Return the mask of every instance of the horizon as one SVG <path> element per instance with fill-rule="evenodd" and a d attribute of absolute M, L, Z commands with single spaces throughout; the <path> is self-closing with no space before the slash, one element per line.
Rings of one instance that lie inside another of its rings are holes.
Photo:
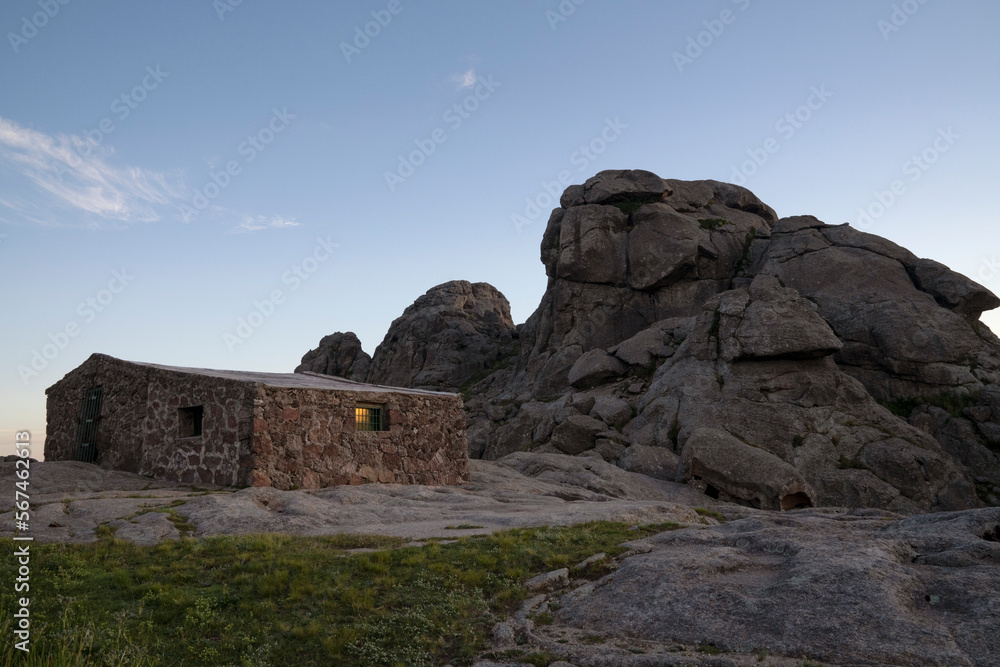
<path fill-rule="evenodd" d="M 130 361 L 225 370 L 290 372 L 325 334 L 353 330 L 371 355 L 394 319 L 428 289 L 453 279 L 490 283 L 508 298 L 515 323 L 523 323 L 538 305 L 547 280 L 537 252 L 546 221 L 562 190 L 607 169 L 644 169 L 667 179 L 725 181 L 746 187 L 783 217 L 806 214 L 881 236 L 1000 292 L 1000 252 L 996 213 L 983 196 L 997 182 L 1000 135 L 995 131 L 1000 55 L 994 45 L 1000 7 L 982 0 L 937 3 L 915 0 L 814 5 L 727 0 L 682 7 L 575 0 L 447 7 L 383 0 L 345 8 L 312 1 L 289 6 L 259 6 L 234 0 L 139 7 L 120 0 L 99 6 L 38 0 L 1 8 L 4 96 L 0 109 L 0 252 L 8 316 L 1 327 L 9 351 L 0 387 L 6 408 L 0 430 L 0 454 L 14 452 L 14 431 L 31 430 L 34 458 L 42 459 L 46 390 L 96 351 Z M 1000 333 L 1000 310 L 982 319 Z"/>

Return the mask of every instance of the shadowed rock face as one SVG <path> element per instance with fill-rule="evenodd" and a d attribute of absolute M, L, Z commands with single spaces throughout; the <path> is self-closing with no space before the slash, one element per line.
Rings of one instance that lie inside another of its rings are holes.
<path fill-rule="evenodd" d="M 754 241 L 752 273 L 772 275 L 818 305 L 820 313 L 844 343 L 836 361 L 844 370 L 860 380 L 875 397 L 884 400 L 949 392 L 968 393 L 983 385 L 1000 383 L 1000 341 L 978 320 L 982 312 L 1000 306 L 1000 300 L 987 289 L 934 261 L 917 259 L 912 253 L 882 238 L 854 230 L 847 225 L 829 226 L 810 216 L 781 219 L 772 229 L 770 237 Z"/>
<path fill-rule="evenodd" d="M 515 331 L 503 296 L 487 285 L 452 282 L 429 291 L 397 320 L 376 353 L 367 381 L 408 386 L 455 388 L 472 385 L 466 402 L 470 456 L 496 459 L 517 451 L 558 452 L 598 458 L 663 479 L 685 481 L 718 497 L 751 506 L 781 508 L 810 505 L 889 508 L 898 511 L 965 508 L 1000 502 L 1000 340 L 978 320 L 983 311 L 1000 306 L 1000 300 L 984 287 L 931 260 L 923 260 L 886 239 L 805 216 L 781 219 L 747 189 L 713 181 L 676 181 L 639 171 L 603 171 L 582 185 L 568 187 L 546 226 L 540 248 L 549 283 L 536 312 Z M 509 363 L 496 363 L 508 356 L 515 340 L 521 348 Z"/>
<path fill-rule="evenodd" d="M 501 293 L 489 284 L 452 281 L 435 287 L 419 298 L 396 319 L 371 358 L 362 350 L 360 342 L 353 333 L 335 333 L 322 339 L 318 348 L 307 353 L 295 372 L 309 371 L 340 376 L 359 381 L 392 386 L 447 390 L 456 390 L 513 353 L 517 331 L 511 319 L 509 303 Z"/>
<path fill-rule="evenodd" d="M 392 323 L 387 334 L 374 353 L 368 381 L 378 384 L 433 389 L 458 390 L 470 380 L 511 355 L 516 328 L 511 318 L 509 302 L 497 289 L 486 283 L 470 283 L 466 281 L 452 281 L 433 288 L 419 298 Z"/>
<path fill-rule="evenodd" d="M 674 355 L 659 367 L 638 403 L 639 415 L 625 427 L 624 434 L 634 441 L 646 440 L 676 449 L 686 463 L 681 475 L 716 489 L 717 497 L 768 509 L 789 509 L 788 505 L 878 506 L 906 512 L 920 508 L 961 509 L 976 503 L 972 480 L 935 439 L 888 412 L 870 396 L 861 383 L 839 368 L 833 358 L 840 348 L 839 341 L 817 311 L 817 307 L 770 276 L 760 275 L 747 287 L 729 291 L 707 301 L 690 334 Z M 658 441 L 662 423 L 676 424 L 675 443 Z"/>
<path fill-rule="evenodd" d="M 694 315 L 707 299 L 729 288 L 731 279 L 744 259 L 745 249 L 758 230 L 765 230 L 778 216 L 746 189 L 713 181 L 685 182 L 659 179 L 648 171 L 604 171 L 580 186 L 571 186 L 562 197 L 563 207 L 553 211 L 543 237 L 540 255 L 550 281 L 540 306 L 521 329 L 522 353 L 518 365 L 518 384 L 534 398 L 554 398 L 568 389 L 567 374 L 584 351 L 618 345 L 662 319 Z"/>
<path fill-rule="evenodd" d="M 338 332 L 324 337 L 317 348 L 304 354 L 301 364 L 293 371 L 297 373 L 312 372 L 328 375 L 337 376 L 364 382 L 370 369 L 371 357 L 362 350 L 361 342 L 353 332 Z"/>

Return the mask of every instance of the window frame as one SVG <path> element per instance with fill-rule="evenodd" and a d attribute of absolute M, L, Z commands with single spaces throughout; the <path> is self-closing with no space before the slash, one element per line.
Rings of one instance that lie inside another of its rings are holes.
<path fill-rule="evenodd" d="M 388 411 L 386 405 L 382 404 L 360 402 L 355 404 L 354 411 L 354 432 L 358 433 L 381 432 L 389 432 Z M 375 426 L 375 428 L 361 428 L 362 425 Z M 376 419 L 369 418 L 372 414 Z M 366 418 L 360 419 L 364 414 Z"/>
<path fill-rule="evenodd" d="M 178 419 L 177 434 L 178 439 L 185 439 L 200 438 L 204 432 L 204 405 L 199 405 L 178 407 L 177 410 Z M 192 433 L 186 434 L 187 430 L 186 425 L 190 424 Z"/>

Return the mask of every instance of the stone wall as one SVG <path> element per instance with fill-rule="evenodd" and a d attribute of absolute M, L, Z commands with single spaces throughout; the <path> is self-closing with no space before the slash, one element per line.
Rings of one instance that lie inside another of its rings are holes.
<path fill-rule="evenodd" d="M 147 381 L 145 368 L 105 355 L 95 354 L 47 390 L 47 421 L 45 451 L 45 460 L 74 460 L 82 402 L 88 391 L 99 386 L 103 389 L 97 437 L 97 463 L 112 468 L 139 473 L 143 449 L 143 426 L 146 410 Z"/>
<path fill-rule="evenodd" d="M 96 463 L 104 467 L 138 473 L 172 481 L 210 483 L 220 485 L 249 485 L 251 481 L 252 404 L 256 389 L 254 384 L 209 376 L 189 374 L 126 362 L 105 355 L 95 354 L 49 389 L 47 404 L 48 421 L 45 454 L 46 460 L 72 460 L 75 456 L 81 403 L 87 391 L 99 385 L 103 390 L 98 430 Z M 178 434 L 178 408 L 204 405 L 203 431 L 199 437 L 180 438 Z"/>
<path fill-rule="evenodd" d="M 281 488 L 317 488 L 334 485 L 373 482 L 408 484 L 452 485 L 467 482 L 469 478 L 464 414 L 461 399 L 456 395 L 446 395 L 357 391 L 326 391 L 286 388 L 261 385 L 254 408 L 254 448 L 253 485 Z M 354 420 L 355 408 L 358 403 L 382 405 L 389 422 L 389 431 L 356 432 Z"/>
<path fill-rule="evenodd" d="M 279 387 L 240 377 L 219 377 L 208 372 L 188 371 L 126 362 L 97 353 L 47 390 L 48 425 L 45 452 L 46 460 L 72 460 L 75 456 L 81 404 L 87 392 L 100 385 L 103 391 L 95 464 L 173 481 L 233 486 L 273 486 L 280 489 L 309 488 L 370 482 L 447 485 L 469 481 L 464 411 L 458 395 L 446 394 Z M 356 432 L 354 418 L 357 403 L 382 405 L 390 428 L 384 432 Z M 181 408 L 203 406 L 201 435 L 184 437 L 179 428 Z"/>
<path fill-rule="evenodd" d="M 256 385 L 252 383 L 215 377 L 151 368 L 149 374 L 148 403 L 146 413 L 143 454 L 140 472 L 159 478 L 187 482 L 200 482 L 226 486 L 248 486 L 252 484 L 253 401 L 256 394 Z M 202 435 L 193 437 L 179 437 L 179 409 L 193 406 L 203 406 Z"/>

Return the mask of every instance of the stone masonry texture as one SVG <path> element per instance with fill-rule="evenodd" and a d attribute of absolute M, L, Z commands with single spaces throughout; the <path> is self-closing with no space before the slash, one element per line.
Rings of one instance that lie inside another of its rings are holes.
<path fill-rule="evenodd" d="M 102 400 L 96 447 L 98 465 L 173 481 L 234 486 L 272 486 L 279 489 L 310 488 L 371 482 L 410 484 L 451 485 L 469 481 L 464 412 L 459 395 L 365 385 L 331 377 L 190 369 L 133 363 L 97 353 L 47 390 L 48 427 L 45 448 L 45 460 L 72 460 L 75 454 L 82 401 L 88 390 L 101 386 Z M 389 428 L 382 431 L 356 432 L 354 420 L 356 404 L 380 406 Z M 203 406 L 202 433 L 196 437 L 181 437 L 179 418 L 181 408 Z"/>

